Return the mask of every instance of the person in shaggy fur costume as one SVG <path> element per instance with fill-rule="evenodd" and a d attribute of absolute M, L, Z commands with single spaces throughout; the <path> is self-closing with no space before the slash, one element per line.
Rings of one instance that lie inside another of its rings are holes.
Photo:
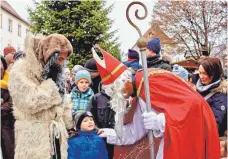
<path fill-rule="evenodd" d="M 25 45 L 25 53 L 26 57 L 18 60 L 13 67 L 10 73 L 11 76 L 9 80 L 9 90 L 12 97 L 14 114 L 16 120 L 15 125 L 15 159 L 51 159 L 49 158 L 67 159 L 67 139 L 68 137 L 67 130 L 73 127 L 72 117 L 72 103 L 66 99 L 65 90 L 65 86 L 62 69 L 65 62 L 72 52 L 72 46 L 65 36 L 58 34 L 52 34 L 48 36 L 39 36 L 33 37 L 30 35 L 26 38 Z"/>

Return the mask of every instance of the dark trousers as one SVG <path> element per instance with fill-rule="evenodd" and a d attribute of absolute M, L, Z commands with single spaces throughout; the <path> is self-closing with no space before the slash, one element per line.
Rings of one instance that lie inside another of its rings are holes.
<path fill-rule="evenodd" d="M 108 155 L 109 159 L 113 159 L 114 153 L 114 145 L 110 144 L 107 143 L 106 139 L 104 139 L 106 146 L 107 152 L 108 150 Z"/>
<path fill-rule="evenodd" d="M 14 130 L 11 128 L 6 126 L 2 126 L 1 131 L 1 143 L 2 153 L 3 159 L 14 159 Z"/>
<path fill-rule="evenodd" d="M 52 156 L 52 159 L 57 159 L 55 158 L 60 159 L 61 159 L 61 155 L 60 146 L 59 139 L 55 138 L 55 141 L 56 151 L 55 155 Z"/>

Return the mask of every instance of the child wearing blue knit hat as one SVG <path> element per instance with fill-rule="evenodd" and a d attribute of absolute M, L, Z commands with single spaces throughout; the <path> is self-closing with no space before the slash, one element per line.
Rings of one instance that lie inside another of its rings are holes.
<path fill-rule="evenodd" d="M 189 74 L 187 70 L 181 66 L 180 66 L 177 64 L 176 63 L 173 67 L 173 71 L 172 72 L 176 74 L 180 77 L 187 81 L 188 81 L 188 74 Z"/>
<path fill-rule="evenodd" d="M 73 112 L 76 112 L 80 110 L 84 111 L 88 109 L 88 105 L 90 101 L 94 95 L 94 94 L 93 90 L 89 87 L 91 83 L 91 78 L 90 73 L 86 70 L 79 70 L 76 75 L 75 78 L 75 86 L 72 91 L 71 93 L 71 97 L 73 105 Z"/>

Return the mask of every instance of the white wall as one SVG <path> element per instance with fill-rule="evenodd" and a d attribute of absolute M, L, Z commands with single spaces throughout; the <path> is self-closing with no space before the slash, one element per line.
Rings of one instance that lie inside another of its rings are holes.
<path fill-rule="evenodd" d="M 186 59 L 183 54 L 178 54 L 172 57 L 172 62 L 171 60 L 172 63 L 175 62 L 186 60 Z"/>
<path fill-rule="evenodd" d="M 26 34 L 26 29 L 29 29 L 28 25 L 22 21 L 13 16 L 1 8 L 2 20 L 1 37 L 1 43 L 0 50 L 0 54 L 3 54 L 3 51 L 6 46 L 10 45 L 14 47 L 15 47 L 16 50 L 24 50 L 24 41 Z M 13 27 L 12 32 L 8 31 L 9 23 L 9 19 L 11 19 L 13 23 Z M 22 25 L 21 26 L 21 36 L 18 36 L 18 24 Z"/>

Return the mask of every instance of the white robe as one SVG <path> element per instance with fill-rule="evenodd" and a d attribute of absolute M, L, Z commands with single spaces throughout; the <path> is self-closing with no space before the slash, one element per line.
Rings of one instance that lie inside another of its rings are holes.
<path fill-rule="evenodd" d="M 107 137 L 107 142 L 114 145 L 130 145 L 135 143 L 145 136 L 148 132 L 149 131 L 145 129 L 142 116 L 143 112 L 146 112 L 146 104 L 140 97 L 138 100 L 136 109 L 134 113 L 133 121 L 123 126 L 123 129 L 121 137 L 120 137 L 115 134 L 111 134 L 108 136 Z M 153 135 L 156 137 L 162 137 L 159 147 L 156 159 L 163 159 L 164 140 L 164 137 L 163 137 L 165 129 L 165 126 L 164 126 L 158 131 L 153 131 Z M 163 119 L 161 125 L 165 125 L 165 119 Z M 157 113 L 159 113 L 154 110 L 151 110 Z"/>

